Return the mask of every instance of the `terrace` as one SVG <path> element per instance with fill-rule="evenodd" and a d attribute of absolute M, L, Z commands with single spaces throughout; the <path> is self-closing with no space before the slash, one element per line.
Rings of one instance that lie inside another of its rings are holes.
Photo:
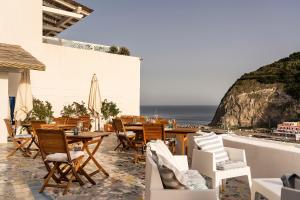
<path fill-rule="evenodd" d="M 145 187 L 145 162 L 140 162 L 135 164 L 131 161 L 135 152 L 119 152 L 113 150 L 116 145 L 116 137 L 112 135 L 104 139 L 103 143 L 96 155 L 104 168 L 109 170 L 108 171 L 110 175 L 107 179 L 104 175 L 100 174 L 94 176 L 96 183 L 94 186 L 88 183 L 81 187 L 77 184 L 73 183 L 67 195 L 62 194 L 61 189 L 47 188 L 43 193 L 39 193 L 46 170 L 40 156 L 36 159 L 26 158 L 19 154 L 8 159 L 5 157 L 13 148 L 13 144 L 1 144 L 0 147 L 2 153 L 0 159 L 0 199 L 92 199 L 96 197 L 95 199 L 122 199 L 139 200 L 143 198 Z M 228 180 L 226 191 L 222 195 L 222 200 L 234 200 L 249 199 L 250 192 L 248 186 L 242 180 L 235 179 Z M 92 171 L 94 167 L 93 165 L 89 165 L 87 169 Z"/>

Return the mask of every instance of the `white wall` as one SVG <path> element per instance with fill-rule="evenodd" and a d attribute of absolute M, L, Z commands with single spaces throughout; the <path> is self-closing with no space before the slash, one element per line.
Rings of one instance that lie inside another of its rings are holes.
<path fill-rule="evenodd" d="M 300 149 L 293 144 L 288 144 L 280 142 L 276 142 L 259 139 L 251 138 L 236 136 L 231 136 L 227 135 L 223 137 L 224 146 L 232 147 L 234 148 L 245 149 L 247 162 L 251 169 L 251 173 L 253 178 L 280 178 L 283 174 L 299 172 L 300 170 Z"/>
<path fill-rule="evenodd" d="M 85 101 L 87 104 L 92 75 L 95 73 L 97 75 L 100 85 L 100 92 L 103 100 L 106 98 L 117 103 L 123 114 L 139 114 L 140 98 L 140 62 L 139 58 L 127 56 L 123 56 L 100 52 L 53 45 L 49 44 L 43 44 L 42 49 L 38 57 L 46 66 L 46 72 L 32 71 L 31 74 L 32 89 L 35 96 L 41 99 L 50 101 L 53 105 L 56 115 L 59 114 L 64 105 L 77 101 Z"/>
<path fill-rule="evenodd" d="M 17 44 L 22 46 L 28 51 L 34 55 L 39 52 L 42 40 L 42 0 L 11 0 L 7 1 L 1 1 L 0 26 L 0 42 L 10 44 Z"/>
<path fill-rule="evenodd" d="M 8 73 L 6 72 L 0 72 L 0 89 L 1 93 L 0 98 L 0 143 L 1 143 L 7 142 L 7 133 L 6 126 L 3 120 L 3 119 L 8 117 L 9 116 L 8 111 L 9 111 L 8 102 L 9 102 L 8 95 Z"/>
<path fill-rule="evenodd" d="M 111 54 L 52 45 L 42 43 L 42 0 L 10 0 L 1 2 L 0 25 L 0 43 L 15 44 L 20 45 L 38 59 L 46 65 L 46 72 L 31 71 L 31 76 L 33 95 L 41 99 L 50 101 L 53 105 L 56 115 L 58 115 L 63 106 L 74 101 L 87 101 L 89 92 L 90 82 L 93 74 L 96 73 L 100 82 L 100 86 L 102 97 L 116 102 L 123 114 L 139 114 L 140 98 L 140 60 L 136 57 L 115 55 Z M 20 74 L 14 73 L 9 73 L 9 94 L 13 95 L 16 91 L 17 86 L 19 82 Z M 8 98 L 5 90 L 1 90 L 1 95 L 1 99 Z M 0 117 L 7 115 L 6 110 L 0 109 Z M 9 106 L 1 103 L 3 108 Z M 2 96 L 3 92 L 6 96 Z"/>

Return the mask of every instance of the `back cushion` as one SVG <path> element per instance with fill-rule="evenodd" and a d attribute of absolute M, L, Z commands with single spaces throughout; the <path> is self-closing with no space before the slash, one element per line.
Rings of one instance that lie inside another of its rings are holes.
<path fill-rule="evenodd" d="M 224 149 L 222 138 L 220 138 L 215 134 L 209 134 L 211 135 L 198 136 L 194 136 L 194 140 L 199 149 L 206 152 L 215 153 L 215 160 L 217 163 L 229 160 L 228 154 L 227 153 Z"/>

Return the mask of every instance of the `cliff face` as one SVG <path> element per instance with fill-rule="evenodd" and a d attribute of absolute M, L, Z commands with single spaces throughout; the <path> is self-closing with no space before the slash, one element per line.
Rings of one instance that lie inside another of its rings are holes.
<path fill-rule="evenodd" d="M 233 85 L 227 92 L 221 101 L 221 102 L 211 123 L 214 126 L 239 127 L 275 127 L 279 123 L 285 121 L 300 120 L 300 52 L 292 54 L 288 57 L 266 66 L 264 66 L 253 72 L 245 74 L 233 84 Z"/>

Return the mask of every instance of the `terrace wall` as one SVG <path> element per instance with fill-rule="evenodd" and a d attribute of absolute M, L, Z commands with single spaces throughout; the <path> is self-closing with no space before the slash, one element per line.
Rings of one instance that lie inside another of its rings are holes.
<path fill-rule="evenodd" d="M 300 172 L 300 148 L 295 146 L 295 144 L 289 144 L 285 143 L 245 137 L 224 135 L 223 138 L 224 146 L 232 147 L 234 148 L 245 149 L 247 162 L 251 169 L 251 173 L 253 178 L 280 178 L 283 174 L 296 172 Z"/>

